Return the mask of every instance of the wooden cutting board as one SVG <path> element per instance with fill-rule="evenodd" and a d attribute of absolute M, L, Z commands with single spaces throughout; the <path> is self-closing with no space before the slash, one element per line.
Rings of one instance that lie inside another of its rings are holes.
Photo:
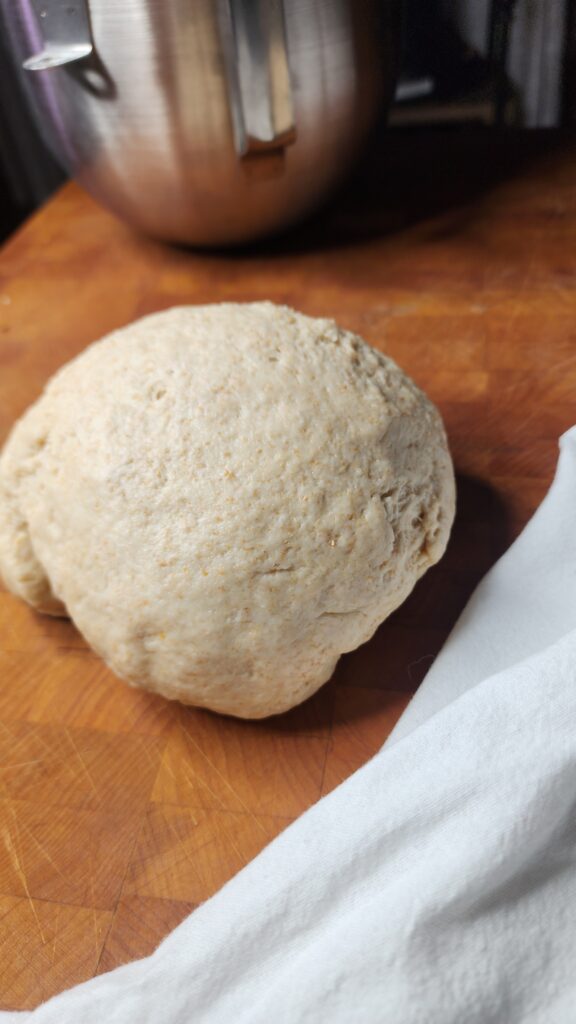
<path fill-rule="evenodd" d="M 313 222 L 282 240 L 243 252 L 197 254 L 142 239 L 101 209 L 75 185 L 68 185 L 5 246 L 0 256 L 0 433 L 2 438 L 54 370 L 91 341 L 140 315 L 175 304 L 267 298 L 339 320 L 394 356 L 439 405 L 446 422 L 458 472 L 459 508 L 449 552 L 367 646 L 342 659 L 334 678 L 312 701 L 284 717 L 257 723 L 234 721 L 179 706 L 125 687 L 94 657 L 70 623 L 38 617 L 9 595 L 0 592 L 0 1006 L 25 1009 L 72 984 L 152 951 L 159 940 L 294 819 L 376 753 L 428 668 L 478 579 L 513 539 L 542 498 L 554 472 L 558 435 L 576 420 L 576 149 L 556 134 L 498 135 L 483 132 L 390 136 L 359 172 L 344 196 Z"/>

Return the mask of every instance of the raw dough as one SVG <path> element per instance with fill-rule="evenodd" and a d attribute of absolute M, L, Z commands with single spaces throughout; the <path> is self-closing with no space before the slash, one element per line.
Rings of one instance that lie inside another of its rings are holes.
<path fill-rule="evenodd" d="M 454 513 L 454 478 L 442 423 L 433 405 L 395 363 L 331 321 L 310 317 L 264 302 L 176 308 L 146 317 L 90 346 L 52 378 L 43 394 L 15 426 L 0 459 L 0 569 L 8 588 L 40 611 L 70 616 L 90 645 L 128 682 L 179 700 L 237 716 L 257 718 L 284 711 L 308 697 L 331 676 L 339 656 L 367 640 L 444 551 Z"/>

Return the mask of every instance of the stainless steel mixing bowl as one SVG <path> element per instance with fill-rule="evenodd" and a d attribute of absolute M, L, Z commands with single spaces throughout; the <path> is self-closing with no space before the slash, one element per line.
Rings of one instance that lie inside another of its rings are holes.
<path fill-rule="evenodd" d="M 256 238 L 298 219 L 328 193 L 350 165 L 393 85 L 397 34 L 398 0 L 24 0 L 0 0 L 4 24 L 41 132 L 60 162 L 99 200 L 132 225 L 156 237 L 196 244 L 224 245 Z"/>

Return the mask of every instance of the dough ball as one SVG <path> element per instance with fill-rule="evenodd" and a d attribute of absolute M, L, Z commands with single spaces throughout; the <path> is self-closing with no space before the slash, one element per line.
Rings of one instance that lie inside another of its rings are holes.
<path fill-rule="evenodd" d="M 148 316 L 100 340 L 54 375 L 43 394 L 15 426 L 0 459 L 0 570 L 9 589 L 40 611 L 70 617 L 91 646 L 122 679 L 165 696 L 232 715 L 258 718 L 284 711 L 306 699 L 331 676 L 339 656 L 369 639 L 379 624 L 408 596 L 418 578 L 443 555 L 454 513 L 454 478 L 443 426 L 435 407 L 395 363 L 334 323 L 264 302 L 176 308 Z"/>

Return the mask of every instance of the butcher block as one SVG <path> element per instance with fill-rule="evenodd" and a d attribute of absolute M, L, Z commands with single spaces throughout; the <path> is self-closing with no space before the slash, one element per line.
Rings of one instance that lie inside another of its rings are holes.
<path fill-rule="evenodd" d="M 5 591 L 0 593 L 0 1007 L 10 1009 L 32 1008 L 55 992 L 150 952 L 179 921 L 207 899 L 291 822 L 377 752 L 428 669 L 478 580 L 511 543 L 542 499 L 553 475 L 559 435 L 576 421 L 576 145 L 556 133 L 500 134 L 485 130 L 390 134 L 374 149 L 344 191 L 313 220 L 280 239 L 233 252 L 191 251 L 144 239 L 114 218 L 75 184 L 66 184 L 0 251 L 0 439 L 56 369 L 98 337 L 145 314 L 177 304 L 270 299 L 313 315 L 330 316 L 392 355 L 438 405 L 445 420 L 457 471 L 458 513 L 448 552 L 367 645 L 342 658 L 333 678 L 314 698 L 285 716 L 254 722 L 235 720 L 178 705 L 123 685 L 90 650 L 69 621 L 38 616 Z"/>

